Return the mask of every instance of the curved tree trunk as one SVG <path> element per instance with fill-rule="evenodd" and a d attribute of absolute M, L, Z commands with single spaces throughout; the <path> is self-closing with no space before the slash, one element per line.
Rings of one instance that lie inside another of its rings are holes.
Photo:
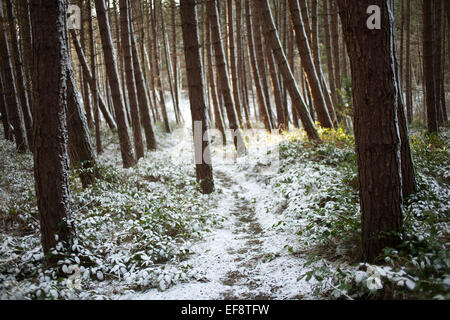
<path fill-rule="evenodd" d="M 132 149 L 127 126 L 125 120 L 125 107 L 122 90 L 120 86 L 119 77 L 116 60 L 114 54 L 114 49 L 110 29 L 109 18 L 106 12 L 106 6 L 104 0 L 95 0 L 97 16 L 103 48 L 105 66 L 111 88 L 112 98 L 117 122 L 120 145 L 121 152 L 124 168 L 128 168 L 136 164 Z"/>
<path fill-rule="evenodd" d="M 318 133 L 305 103 L 301 95 L 281 44 L 272 16 L 268 0 L 252 0 L 257 2 L 261 6 L 262 20 L 262 25 L 264 28 L 264 35 L 271 46 L 275 58 L 278 64 L 278 67 L 283 76 L 286 85 L 291 98 L 292 103 L 298 113 L 308 137 L 312 140 L 319 140 Z"/>
<path fill-rule="evenodd" d="M 336 121 L 334 111 L 331 107 L 330 114 L 327 110 L 327 107 L 318 76 L 311 54 L 308 38 L 304 26 L 305 24 L 300 13 L 297 0 L 289 0 L 289 6 L 292 23 L 295 31 L 295 36 L 297 41 L 297 45 L 301 57 L 303 69 L 305 70 L 307 80 L 311 93 L 315 109 L 320 123 L 323 127 L 332 128 L 335 121 Z"/>
<path fill-rule="evenodd" d="M 95 82 L 94 74 L 91 72 L 91 68 L 89 67 L 88 62 L 80 43 L 77 37 L 77 35 L 74 29 L 70 29 L 70 34 L 75 47 L 80 64 L 83 71 L 84 76 L 86 77 L 90 84 L 91 88 L 97 86 Z M 108 125 L 112 131 L 116 131 L 117 129 L 116 125 L 110 112 L 109 111 L 106 100 L 104 99 L 97 87 L 97 97 L 100 109 Z"/>
<path fill-rule="evenodd" d="M 67 109 L 66 113 L 68 133 L 68 151 L 70 158 L 71 166 L 76 168 L 81 169 L 80 177 L 83 187 L 86 187 L 94 182 L 95 176 L 94 168 L 96 163 L 96 157 L 89 131 L 87 120 L 84 113 L 83 102 L 78 89 L 76 86 L 73 69 L 69 62 L 67 65 L 66 79 L 67 83 Z"/>

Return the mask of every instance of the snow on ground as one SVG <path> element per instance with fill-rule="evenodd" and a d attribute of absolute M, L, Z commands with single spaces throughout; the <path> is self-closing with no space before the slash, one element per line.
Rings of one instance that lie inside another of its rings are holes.
<path fill-rule="evenodd" d="M 288 299 L 313 298 L 311 284 L 302 280 L 296 281 L 304 271 L 305 258 L 296 256 L 286 250 L 285 244 L 298 241 L 292 233 L 281 232 L 272 227 L 279 221 L 276 208 L 266 208 L 266 200 L 276 197 L 269 183 L 270 175 L 262 174 L 259 167 L 266 156 L 265 149 L 259 149 L 262 154 L 255 154 L 252 148 L 252 153 L 235 161 L 221 161 L 213 158 L 214 175 L 216 188 L 219 195 L 217 202 L 210 210 L 209 214 L 217 217 L 220 223 L 199 242 L 193 244 L 189 249 L 191 255 L 183 263 L 192 267 L 190 281 L 176 284 L 164 291 L 155 288 L 142 293 L 130 292 L 124 295 L 117 295 L 112 299 L 195 299 Z M 181 104 L 187 125 L 176 130 L 170 141 L 165 143 L 166 152 L 170 152 L 174 161 L 189 161 L 192 157 L 192 142 L 189 115 L 185 107 L 189 105 L 184 97 Z"/>

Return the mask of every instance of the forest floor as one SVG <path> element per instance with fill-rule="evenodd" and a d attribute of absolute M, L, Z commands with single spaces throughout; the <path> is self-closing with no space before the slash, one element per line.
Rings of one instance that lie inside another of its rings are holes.
<path fill-rule="evenodd" d="M 223 154 L 212 152 L 216 192 L 210 195 L 202 195 L 195 180 L 191 132 L 189 127 L 175 127 L 173 134 L 163 134 L 160 124 L 156 129 L 159 149 L 146 154 L 134 168 L 122 169 L 117 136 L 104 133 L 104 152 L 98 159 L 98 171 L 102 177 L 83 190 L 76 170 L 71 170 L 70 178 L 76 239 L 70 252 L 55 252 L 64 256 L 55 268 L 46 268 L 40 242 L 39 219 L 34 188 L 32 154 L 16 154 L 13 143 L 0 139 L 0 299 L 317 299 L 390 299 L 423 298 L 450 299 L 450 205 L 450 131 L 444 127 L 439 136 L 427 135 L 417 129 L 411 130 L 411 143 L 417 172 L 418 192 L 404 201 L 405 214 L 403 236 L 404 242 L 396 249 L 385 249 L 377 265 L 359 263 L 361 233 L 356 159 L 353 136 L 342 130 L 320 130 L 322 144 L 308 143 L 303 131 L 295 129 L 273 140 L 265 133 L 248 140 L 248 154 L 234 159 L 229 145 Z M 189 119 L 188 102 L 183 98 L 184 118 Z M 222 144 L 214 139 L 213 143 L 219 151 Z"/>

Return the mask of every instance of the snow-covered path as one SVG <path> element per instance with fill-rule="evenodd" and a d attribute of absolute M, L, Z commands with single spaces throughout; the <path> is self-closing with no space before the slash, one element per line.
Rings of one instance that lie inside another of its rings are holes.
<path fill-rule="evenodd" d="M 293 299 L 312 298 L 311 291 L 311 283 L 296 280 L 303 271 L 304 258 L 292 255 L 284 246 L 295 239 L 288 235 L 277 232 L 272 226 L 279 221 L 276 215 L 277 210 L 266 210 L 262 199 L 274 196 L 268 186 L 264 183 L 264 179 L 257 179 L 254 175 L 235 164 L 215 167 L 215 178 L 216 188 L 221 195 L 216 207 L 211 209 L 212 213 L 222 218 L 223 222 L 209 233 L 202 241 L 194 244 L 190 249 L 192 254 L 185 263 L 191 266 L 194 275 L 190 281 L 175 285 L 164 291 L 152 289 L 144 293 L 121 296 L 120 299 L 145 299 L 149 300 L 182 299 Z"/>
<path fill-rule="evenodd" d="M 173 300 L 180 299 L 303 299 L 313 298 L 311 284 L 303 280 L 297 281 L 298 277 L 305 272 L 303 266 L 306 260 L 303 256 L 293 255 L 284 247 L 289 244 L 297 243 L 298 239 L 292 231 L 288 235 L 272 227 L 280 221 L 279 213 L 283 210 L 283 199 L 268 202 L 269 204 L 278 203 L 280 207 L 266 207 L 266 199 L 273 200 L 276 196 L 268 183 L 269 177 L 261 174 L 256 165 L 253 157 L 251 162 L 248 158 L 241 158 L 232 163 L 218 164 L 213 160 L 214 175 L 216 190 L 219 194 L 216 206 L 211 209 L 210 213 L 223 221 L 206 234 L 203 240 L 193 244 L 190 249 L 191 255 L 185 263 L 192 267 L 193 275 L 190 281 L 177 284 L 164 291 L 155 288 L 142 293 L 127 294 L 115 297 L 119 299 Z M 165 150 L 169 150 L 173 157 L 183 162 L 192 155 L 192 143 L 190 139 L 190 122 L 186 122 L 185 128 L 179 129 L 179 133 L 174 133 L 161 144 Z M 190 119 L 188 96 L 182 95 L 181 109 L 185 119 Z M 169 115 L 174 119 L 174 114 Z"/>

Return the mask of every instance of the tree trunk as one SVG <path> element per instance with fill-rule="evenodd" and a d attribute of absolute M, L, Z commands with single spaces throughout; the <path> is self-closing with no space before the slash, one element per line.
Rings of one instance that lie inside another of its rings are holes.
<path fill-rule="evenodd" d="M 311 54 L 309 43 L 306 32 L 305 33 L 304 23 L 301 16 L 297 0 L 289 0 L 289 6 L 292 24 L 294 28 L 297 45 L 302 61 L 302 65 L 306 75 L 308 84 L 311 92 L 314 107 L 317 113 L 318 119 L 322 126 L 328 128 L 332 128 L 333 124 L 336 120 L 334 110 L 330 107 L 330 114 L 327 110 L 327 107 L 318 76 Z"/>
<path fill-rule="evenodd" d="M 329 85 L 331 92 L 332 100 L 334 105 L 337 109 L 337 113 L 339 109 L 338 100 L 338 95 L 335 80 L 336 79 L 335 74 L 333 63 L 333 58 L 331 40 L 330 28 L 329 19 L 328 0 L 323 0 L 323 14 L 324 24 L 325 42 L 327 62 L 327 66 Z"/>
<path fill-rule="evenodd" d="M 435 95 L 436 107 L 439 125 L 444 123 L 443 110 L 441 100 L 441 91 L 443 78 L 442 69 L 442 0 L 434 0 L 434 14 L 433 27 L 434 31 L 433 48 L 433 67 L 435 82 Z"/>
<path fill-rule="evenodd" d="M 411 77 L 411 51 L 410 53 L 411 47 L 411 5 L 410 1 L 406 1 L 406 19 L 405 23 L 406 41 L 406 59 L 405 64 L 406 62 L 405 68 L 406 92 L 406 103 L 407 117 L 408 123 L 412 123 L 413 119 L 412 89 L 411 86 L 412 82 Z"/>
<path fill-rule="evenodd" d="M 244 27 L 242 23 L 242 1 L 235 1 L 236 11 L 236 23 L 237 53 L 238 85 L 240 89 L 242 108 L 244 112 L 245 118 L 246 128 L 251 129 L 252 127 L 249 112 L 249 103 L 248 94 L 247 77 L 245 63 L 245 56 L 243 46 L 243 35 L 244 33 L 242 29 Z"/>
<path fill-rule="evenodd" d="M 267 71 L 266 66 L 265 55 L 263 45 L 263 33 L 262 29 L 263 27 L 259 18 L 260 15 L 258 11 L 258 3 L 253 1 L 252 3 L 252 7 L 254 14 L 251 16 L 253 20 L 252 25 L 253 26 L 254 44 L 255 49 L 256 59 L 258 66 L 259 74 L 266 103 L 267 112 L 271 128 L 275 128 L 275 123 L 272 111 L 272 103 L 271 103 L 269 87 L 267 80 Z"/>
<path fill-rule="evenodd" d="M 94 112 L 95 133 L 96 139 L 96 146 L 97 154 L 101 154 L 103 151 L 101 136 L 101 119 L 99 115 L 99 109 L 98 88 L 97 84 L 96 61 L 96 50 L 94 32 L 93 20 L 94 18 L 92 10 L 92 4 L 91 0 L 88 0 L 89 21 L 88 23 L 89 27 L 89 33 L 91 60 L 92 82 L 90 82 L 90 86 L 93 97 L 92 101 L 93 103 L 92 108 Z"/>
<path fill-rule="evenodd" d="M 106 8 L 104 0 L 95 0 L 97 16 L 102 43 L 106 70 L 111 88 L 112 98 L 117 122 L 121 153 L 124 168 L 128 168 L 136 164 L 132 149 L 127 126 L 125 120 L 125 108 L 122 90 L 120 86 L 119 77 L 116 60 L 114 54 L 114 50 L 112 40 L 108 15 L 106 13 Z"/>
<path fill-rule="evenodd" d="M 161 6 L 160 0 L 153 0 L 153 5 L 151 11 L 151 16 L 153 40 L 154 65 L 154 69 L 156 78 L 156 82 L 160 100 L 160 106 L 163 118 L 166 133 L 170 133 L 171 131 L 165 102 L 164 91 L 162 83 L 162 74 L 159 63 L 160 61 L 160 47 L 158 38 L 156 13 L 157 9 L 157 4 Z"/>
<path fill-rule="evenodd" d="M 433 35 L 433 0 L 423 0 L 423 59 L 424 79 L 426 91 L 426 102 L 427 124 L 427 129 L 429 133 L 438 131 L 437 105 L 436 101 L 435 78 L 435 73 L 433 60 L 433 50 L 434 46 Z"/>
<path fill-rule="evenodd" d="M 70 34 L 72 38 L 73 44 L 74 42 L 76 52 L 83 71 L 84 76 L 88 79 L 91 88 L 96 86 L 94 75 L 91 71 L 90 66 L 89 68 L 88 62 L 74 29 L 70 29 Z M 97 97 L 99 104 L 100 109 L 108 125 L 112 131 L 116 131 L 117 129 L 116 125 L 111 114 L 108 109 L 107 103 L 105 99 L 101 94 L 99 90 L 97 90 Z"/>
<path fill-rule="evenodd" d="M 17 96 L 17 92 L 15 78 L 6 29 L 6 23 L 2 6 L 0 6 L 0 55 L 1 59 L 0 63 L 2 80 L 8 116 L 10 122 L 14 129 L 14 134 L 16 145 L 16 149 L 20 152 L 27 152 L 27 144 L 24 130 L 22 114 Z"/>
<path fill-rule="evenodd" d="M 187 76 L 193 128 L 196 165 L 197 180 L 200 184 L 202 193 L 207 194 L 214 192 L 213 172 L 209 147 L 208 126 L 206 116 L 206 105 L 204 99 L 202 68 L 197 21 L 198 21 L 195 0 L 181 0 L 180 5 L 184 46 Z"/>
<path fill-rule="evenodd" d="M 91 103 L 90 99 L 89 90 L 89 85 L 88 80 L 84 77 L 82 72 L 80 72 L 80 78 L 82 85 L 83 90 L 82 94 L 83 98 L 83 104 L 84 104 L 87 121 L 89 128 L 93 128 L 93 123 Z M 86 18 L 86 9 L 83 5 L 84 0 L 79 0 L 79 6 L 81 10 L 81 26 L 79 34 L 80 36 L 80 42 L 83 48 L 87 48 L 87 39 L 85 36 L 85 21 L 89 19 L 90 15 Z M 91 0 L 86 0 L 89 1 Z"/>
<path fill-rule="evenodd" d="M 3 86 L 3 81 L 1 77 L 0 78 L 0 108 L 1 118 L 3 126 L 5 140 L 14 141 L 13 134 L 10 125 L 7 109 L 5 97 Z"/>
<path fill-rule="evenodd" d="M 18 16 L 21 42 L 23 59 L 23 66 L 25 71 L 26 81 L 26 86 L 30 109 L 32 115 L 32 97 L 33 95 L 31 90 L 32 86 L 32 70 L 33 68 L 32 43 L 30 9 L 29 0 L 24 0 L 20 1 L 17 1 Z"/>
<path fill-rule="evenodd" d="M 33 99 L 35 143 L 34 156 L 34 169 L 37 203 L 39 212 L 43 250 L 50 264 L 56 262 L 56 257 L 48 255 L 52 249 L 61 241 L 69 250 L 74 231 L 69 218 L 72 214 L 69 185 L 69 173 L 67 147 L 67 131 L 66 114 L 67 100 L 66 83 L 69 60 L 66 35 L 66 16 L 67 2 L 63 0 L 55 1 L 49 1 L 31 0 L 31 13 L 34 39 L 33 46 L 34 58 Z"/>
<path fill-rule="evenodd" d="M 398 84 L 396 80 L 396 74 L 393 48 L 394 48 L 393 8 L 391 0 L 367 0 L 356 2 L 352 0 L 338 0 L 342 25 L 351 63 L 354 105 L 354 118 L 355 141 L 357 154 L 362 221 L 362 237 L 363 261 L 374 262 L 384 247 L 395 247 L 399 242 L 398 234 L 402 225 L 402 211 L 400 141 L 398 125 Z M 367 17 L 366 10 L 369 5 L 378 5 L 381 9 L 381 24 L 383 28 L 379 30 L 370 30 L 365 27 Z"/>
<path fill-rule="evenodd" d="M 253 20 L 251 16 L 253 14 L 251 10 L 250 3 L 251 0 L 245 0 L 246 16 L 247 37 L 249 49 L 252 70 L 253 72 L 253 77 L 256 89 L 257 98 L 259 109 L 260 116 L 262 120 L 267 131 L 270 132 L 271 130 L 271 126 L 269 117 L 267 109 L 266 99 L 263 93 L 263 87 L 261 82 L 260 71 L 256 59 L 255 44 L 254 40 L 252 22 Z"/>
<path fill-rule="evenodd" d="M 220 35 L 220 28 L 219 17 L 217 9 L 217 0 L 212 0 L 207 3 L 208 18 L 211 24 L 212 43 L 214 48 L 216 66 L 218 70 L 220 78 L 220 90 L 223 97 L 228 119 L 228 122 L 231 130 L 233 130 L 233 138 L 234 144 L 239 155 L 243 154 L 246 150 L 238 123 L 234 102 L 232 96 L 229 78 L 227 70 L 228 70 L 225 60 L 225 56 Z"/>
<path fill-rule="evenodd" d="M 279 69 L 282 74 L 293 104 L 302 122 L 304 128 L 308 136 L 312 140 L 319 140 L 319 136 L 303 98 L 300 93 L 294 77 L 283 49 L 272 17 L 268 0 L 257 1 L 261 5 L 262 19 L 262 25 L 264 28 L 264 35 L 270 44 Z"/>
<path fill-rule="evenodd" d="M 147 147 L 150 150 L 156 150 L 157 145 L 155 136 L 151 122 L 150 115 L 150 105 L 149 94 L 145 82 L 143 74 L 142 68 L 137 49 L 137 45 L 136 40 L 134 34 L 134 30 L 132 22 L 130 22 L 130 26 L 131 34 L 130 32 L 133 63 L 134 75 L 136 84 L 137 94 L 138 101 L 142 125 L 143 125 L 146 139 Z M 130 17 L 132 16 L 130 13 Z"/>
<path fill-rule="evenodd" d="M 214 113 L 215 123 L 216 128 L 221 132 L 222 138 L 222 142 L 224 146 L 228 143 L 227 142 L 224 124 L 223 118 L 220 109 L 219 100 L 216 86 L 215 77 L 215 72 L 213 67 L 211 35 L 211 27 L 209 22 L 206 17 L 207 32 L 206 53 L 207 57 L 208 69 L 208 77 Z"/>
<path fill-rule="evenodd" d="M 86 187 L 94 182 L 95 178 L 95 173 L 94 168 L 96 164 L 96 156 L 93 147 L 92 141 L 89 132 L 88 124 L 83 109 L 83 101 L 76 86 L 73 69 L 69 62 L 67 65 L 66 77 L 67 85 L 67 109 L 66 113 L 68 133 L 68 151 L 70 158 L 71 166 L 81 170 L 80 177 L 83 187 Z"/>
<path fill-rule="evenodd" d="M 123 54 L 127 89 L 131 116 L 135 150 L 137 159 L 144 157 L 144 149 L 141 126 L 140 116 L 138 106 L 136 87 L 134 75 L 134 69 L 131 48 L 129 13 L 129 9 L 128 0 L 120 0 L 120 10 L 121 32 L 121 42 Z"/>
<path fill-rule="evenodd" d="M 238 77 L 237 72 L 237 64 L 235 44 L 234 30 L 233 19 L 234 14 L 233 13 L 233 7 L 232 0 L 227 0 L 228 16 L 228 24 L 229 54 L 231 75 L 232 89 L 233 96 L 236 108 L 236 112 L 238 117 L 239 123 L 242 128 L 244 127 L 242 115 L 241 103 L 241 99 L 239 89 Z"/>
<path fill-rule="evenodd" d="M 25 126 L 28 142 L 31 150 L 33 150 L 33 125 L 26 85 L 26 78 L 23 66 L 23 62 L 22 53 L 19 47 L 17 30 L 16 27 L 16 19 L 15 12 L 12 0 L 6 0 L 6 7 L 9 24 L 10 28 L 10 37 L 12 48 L 12 59 L 15 66 L 15 73 L 16 79 L 17 91 Z"/>

